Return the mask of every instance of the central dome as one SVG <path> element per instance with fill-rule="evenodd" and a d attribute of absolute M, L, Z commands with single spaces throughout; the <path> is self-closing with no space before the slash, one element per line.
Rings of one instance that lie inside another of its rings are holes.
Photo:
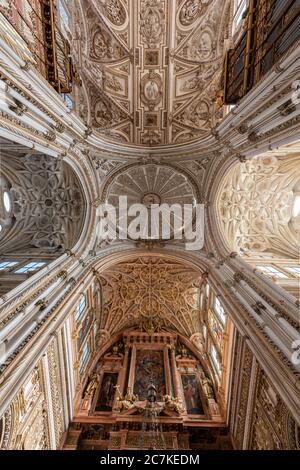
<path fill-rule="evenodd" d="M 115 174 L 104 189 L 101 199 L 119 210 L 119 223 L 126 219 L 129 225 L 133 219 L 122 213 L 119 206 L 121 196 L 127 196 L 127 203 L 128 209 L 132 206 L 138 204 L 143 204 L 148 210 L 149 231 L 155 216 L 151 210 L 152 206 L 160 206 L 164 205 L 180 207 L 181 213 L 184 204 L 189 205 L 194 208 L 196 202 L 199 202 L 199 196 L 196 187 L 189 177 L 183 172 L 169 166 L 160 164 L 145 164 L 137 165 L 135 164 L 123 169 Z M 175 235 L 175 226 L 179 231 L 179 225 L 183 230 L 182 217 L 177 211 L 170 219 L 170 239 Z M 162 234 L 162 218 L 159 223 L 159 234 Z"/>
<path fill-rule="evenodd" d="M 129 1 L 117 0 L 101 1 L 85 0 L 80 7 L 73 5 L 77 35 L 81 39 L 75 49 L 82 82 L 78 96 L 77 111 L 96 135 L 108 141 L 147 147 L 183 144 L 207 138 L 223 116 L 223 109 L 218 109 L 214 101 L 216 94 L 221 89 L 221 77 L 224 54 L 224 44 L 229 35 L 230 0 L 177 0 L 173 2 L 160 0 L 139 0 Z"/>

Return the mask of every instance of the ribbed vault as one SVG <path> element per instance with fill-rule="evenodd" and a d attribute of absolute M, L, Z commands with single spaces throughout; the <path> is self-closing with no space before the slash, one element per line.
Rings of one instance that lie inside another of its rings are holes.
<path fill-rule="evenodd" d="M 100 324 L 101 331 L 107 331 L 111 336 L 127 328 L 153 322 L 153 326 L 159 323 L 161 327 L 170 328 L 188 338 L 199 335 L 201 338 L 202 322 L 199 306 L 200 291 L 204 281 L 199 272 L 179 261 L 175 261 L 164 257 L 155 257 L 151 256 L 135 257 L 127 261 L 120 262 L 101 273 L 99 279 L 102 286 L 103 308 Z"/>

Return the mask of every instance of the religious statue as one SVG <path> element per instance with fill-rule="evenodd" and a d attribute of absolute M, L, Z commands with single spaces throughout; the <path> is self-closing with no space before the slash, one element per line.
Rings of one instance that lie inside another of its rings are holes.
<path fill-rule="evenodd" d="M 138 396 L 133 394 L 132 392 L 132 388 L 128 387 L 125 397 L 123 397 L 120 391 L 120 387 L 119 384 L 116 388 L 118 395 L 114 409 L 116 411 L 122 412 L 123 411 L 127 411 L 131 409 L 135 406 L 135 403 L 139 400 Z"/>
<path fill-rule="evenodd" d="M 84 395 L 84 399 L 91 399 L 93 396 L 98 386 L 100 381 L 100 377 L 98 373 L 93 373 L 90 378 L 90 380 L 85 391 Z"/>
<path fill-rule="evenodd" d="M 139 326 L 141 330 L 146 332 L 150 335 L 161 331 L 162 327 L 162 323 L 159 317 L 152 317 L 150 318 L 144 318 L 140 321 L 140 325 Z"/>
<path fill-rule="evenodd" d="M 214 393 L 211 380 L 205 376 L 203 376 L 202 379 L 202 384 L 205 395 L 208 399 L 214 399 Z"/>
<path fill-rule="evenodd" d="M 188 356 L 188 350 L 185 345 L 181 344 L 180 343 L 179 350 L 179 351 L 181 358 L 187 358 Z"/>
<path fill-rule="evenodd" d="M 121 342 L 117 343 L 112 347 L 112 353 L 114 356 L 118 356 L 120 357 L 122 356 L 121 351 L 123 350 L 124 346 L 125 345 Z"/>
<path fill-rule="evenodd" d="M 163 398 L 163 399 L 165 403 L 165 408 L 170 411 L 174 411 L 179 414 L 180 414 L 184 413 L 185 409 L 184 410 L 183 402 L 181 398 L 177 397 L 174 398 L 169 395 L 165 395 Z"/>

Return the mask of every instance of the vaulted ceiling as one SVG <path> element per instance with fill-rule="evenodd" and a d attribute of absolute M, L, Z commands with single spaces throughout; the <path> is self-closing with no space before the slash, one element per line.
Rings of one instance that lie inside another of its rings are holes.
<path fill-rule="evenodd" d="M 120 263 L 103 272 L 99 277 L 102 286 L 103 306 L 100 328 L 103 334 L 107 332 L 110 336 L 130 327 L 138 326 L 143 322 L 159 322 L 162 327 L 170 328 L 191 339 L 199 348 L 202 340 L 202 320 L 199 311 L 199 291 L 204 281 L 199 273 L 182 263 L 165 258 L 150 256 L 136 257 L 128 261 Z"/>
<path fill-rule="evenodd" d="M 59 160 L 26 148 L 18 144 L 1 139 L 0 196 L 6 193 L 9 201 L 6 208 L 0 203 L 0 255 L 23 255 L 30 256 L 47 255 L 57 257 L 67 249 L 73 248 L 80 236 L 82 230 L 85 214 L 85 202 L 82 188 L 75 174 L 69 165 Z"/>
<path fill-rule="evenodd" d="M 220 86 L 225 41 L 229 38 L 231 0 L 79 0 L 73 4 L 75 35 L 74 54 L 83 83 L 77 97 L 77 112 L 95 132 L 108 140 L 146 146 L 156 146 L 188 142 L 206 137 L 223 117 L 223 110 L 218 108 L 214 100 Z"/>
<path fill-rule="evenodd" d="M 299 154 L 297 145 L 294 154 L 292 145 L 288 156 L 288 150 L 280 155 L 280 151 L 263 154 L 244 163 L 238 164 L 230 170 L 220 187 L 218 206 L 218 211 L 220 226 L 228 245 L 232 251 L 240 252 L 250 256 L 261 254 L 265 259 L 275 257 L 283 257 L 296 260 L 299 256 L 300 211 L 299 207 L 300 183 Z"/>

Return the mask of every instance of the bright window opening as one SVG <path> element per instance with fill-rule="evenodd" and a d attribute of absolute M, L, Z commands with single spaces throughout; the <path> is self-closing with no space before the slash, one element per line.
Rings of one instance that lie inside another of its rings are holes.
<path fill-rule="evenodd" d="M 22 273 L 22 274 L 31 272 L 39 270 L 42 267 L 47 263 L 43 262 L 31 262 L 26 265 L 22 267 L 15 271 L 17 274 Z"/>
<path fill-rule="evenodd" d="M 292 214 L 293 218 L 295 218 L 299 216 L 300 212 L 300 195 L 296 195 L 294 201 L 293 205 Z"/>
<path fill-rule="evenodd" d="M 70 14 L 67 8 L 64 3 L 66 3 L 62 0 L 59 0 L 57 5 L 58 7 L 58 11 L 61 21 L 65 26 L 67 28 L 71 27 L 70 26 Z"/>
<path fill-rule="evenodd" d="M 8 261 L 4 262 L 1 262 L 0 265 L 0 271 L 2 271 L 10 268 L 11 267 L 12 267 L 19 263 L 18 262 Z"/>
<path fill-rule="evenodd" d="M 67 107 L 71 110 L 74 108 L 74 102 L 70 95 L 68 94 L 62 93 L 61 95 Z"/>
<path fill-rule="evenodd" d="M 271 266 L 257 266 L 257 268 L 261 270 L 264 274 L 280 279 L 288 279 L 288 276 L 283 273 L 277 269 Z"/>
<path fill-rule="evenodd" d="M 223 307 L 222 306 L 218 297 L 216 297 L 215 300 L 214 305 L 214 309 L 219 318 L 222 322 L 224 325 L 225 321 L 225 312 Z"/>
<path fill-rule="evenodd" d="M 10 196 L 8 191 L 4 191 L 3 196 L 3 201 L 4 207 L 6 211 L 6 212 L 10 212 L 11 208 L 11 201 Z"/>
<path fill-rule="evenodd" d="M 206 296 L 208 297 L 209 296 L 210 288 L 209 284 L 207 284 L 206 287 Z"/>
<path fill-rule="evenodd" d="M 300 267 L 285 267 L 285 269 L 293 274 L 298 275 L 300 278 Z"/>
<path fill-rule="evenodd" d="M 83 294 L 80 299 L 79 303 L 76 310 L 76 317 L 75 315 L 76 321 L 79 321 L 86 307 L 86 296 L 87 295 Z"/>
<path fill-rule="evenodd" d="M 243 19 L 243 16 L 246 10 L 247 6 L 247 0 L 234 0 L 234 8 L 233 27 L 233 34 L 236 32 L 240 25 Z"/>
<path fill-rule="evenodd" d="M 80 371 L 82 371 L 88 359 L 90 350 L 89 345 L 90 344 L 86 343 L 83 349 L 80 359 Z"/>

